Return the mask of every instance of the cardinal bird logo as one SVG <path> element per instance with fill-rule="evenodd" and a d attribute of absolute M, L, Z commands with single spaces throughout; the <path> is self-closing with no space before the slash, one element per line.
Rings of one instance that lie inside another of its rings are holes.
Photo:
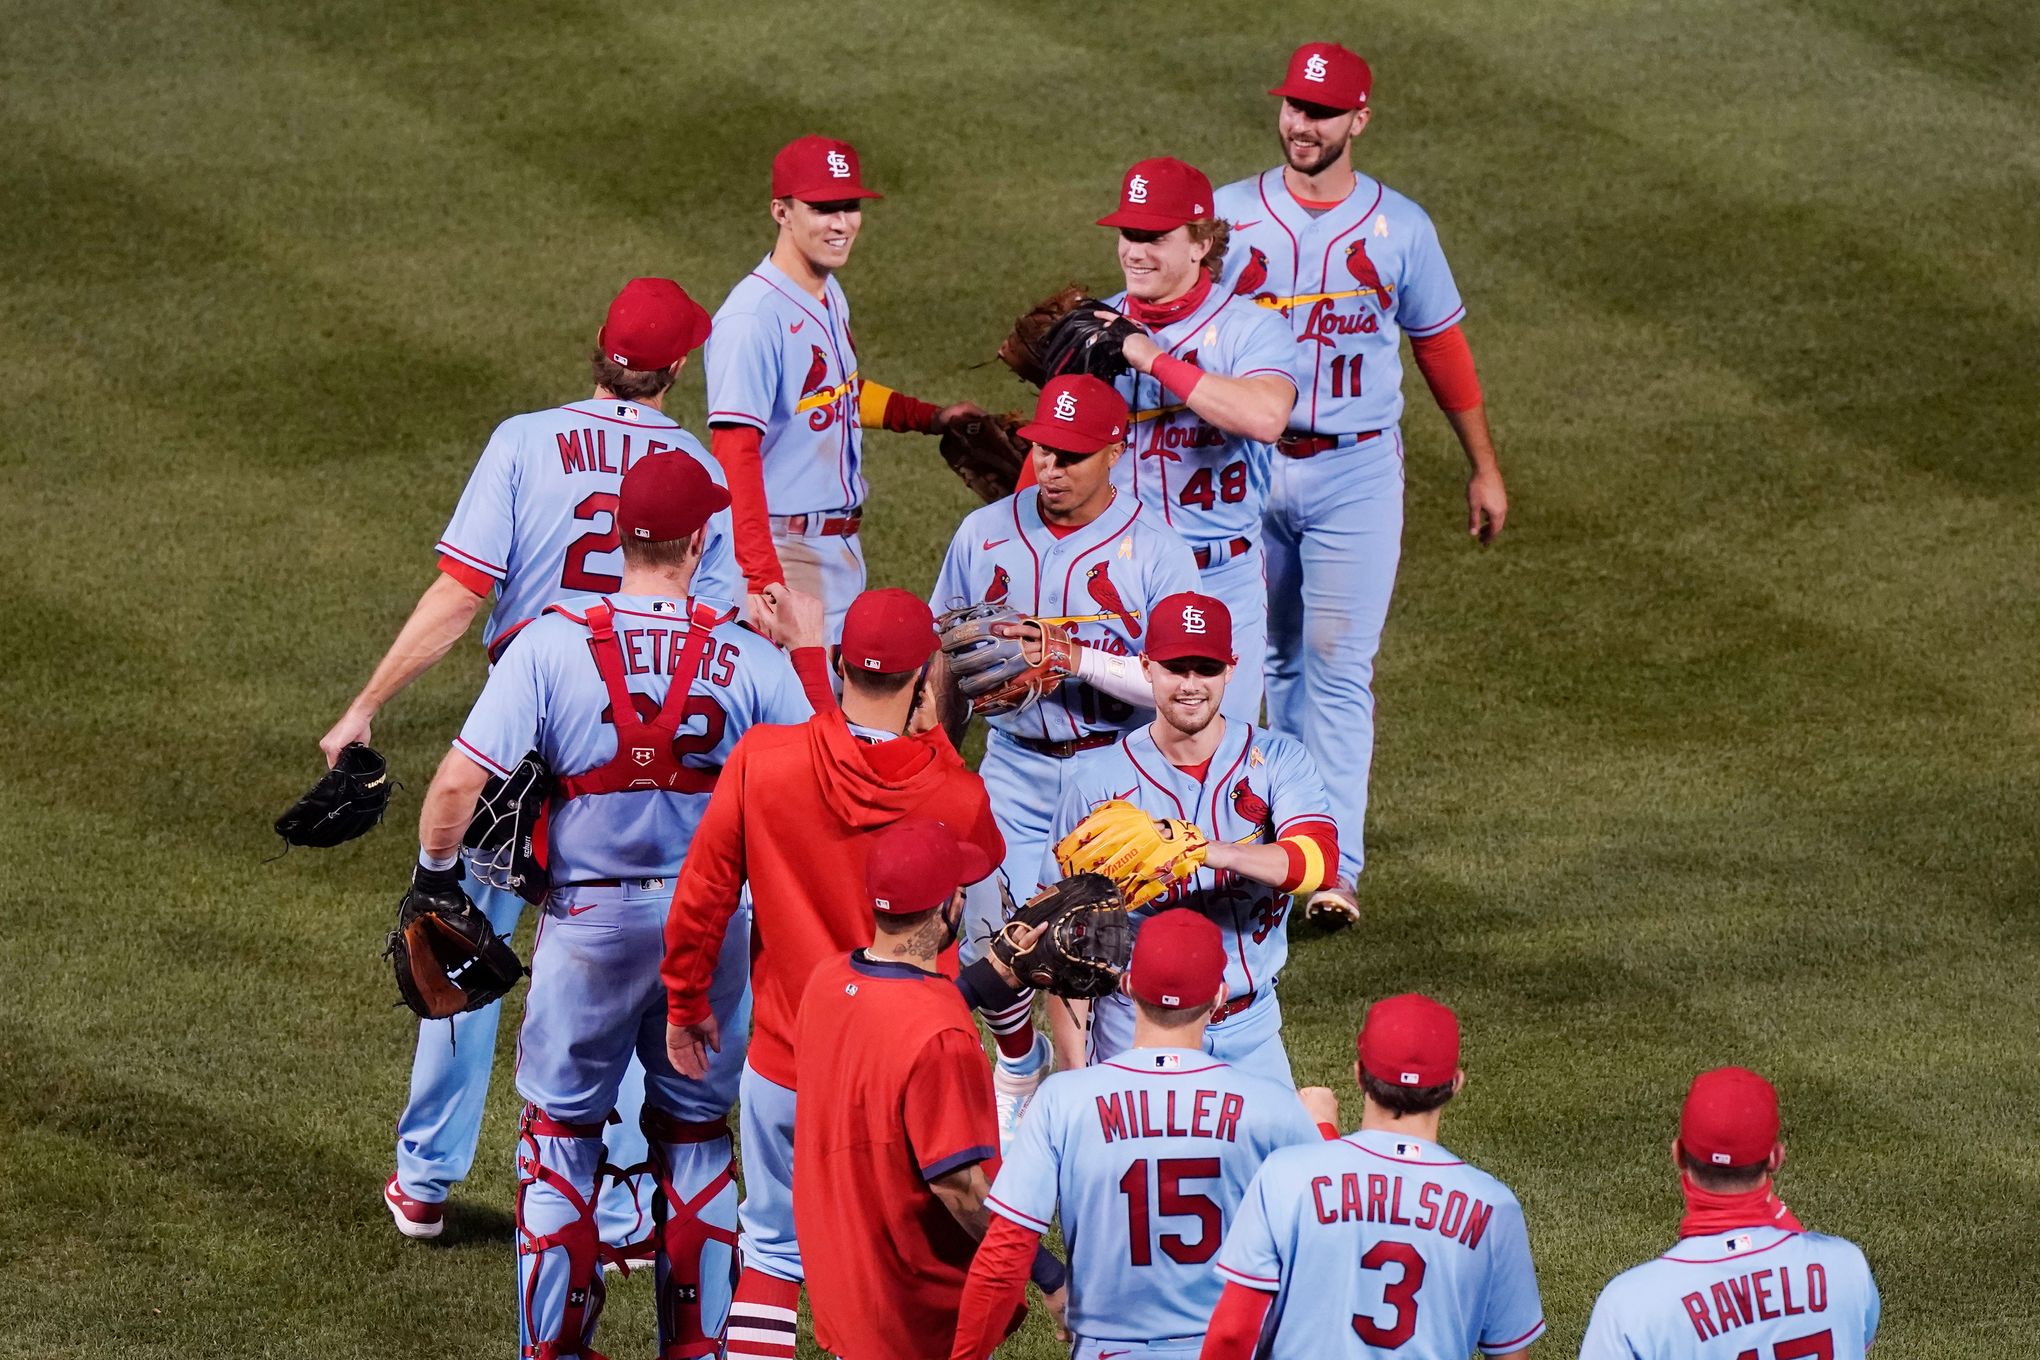
<path fill-rule="evenodd" d="M 811 362 L 801 388 L 801 395 L 807 395 L 821 390 L 826 380 L 827 372 L 827 360 L 820 345 L 813 345 Z"/>
<path fill-rule="evenodd" d="M 1346 251 L 1346 267 L 1356 281 L 1364 288 L 1372 288 L 1379 304 L 1384 310 L 1392 304 L 1391 291 L 1382 281 L 1375 267 L 1367 255 L 1364 240 L 1355 240 Z"/>
<path fill-rule="evenodd" d="M 1260 248 L 1251 248 L 1249 262 L 1242 271 L 1234 286 L 1233 296 L 1250 296 L 1256 293 L 1267 283 L 1267 257 Z"/>
<path fill-rule="evenodd" d="M 1266 827 L 1271 816 L 1269 804 L 1252 790 L 1247 779 L 1243 777 L 1231 789 L 1229 797 L 1237 815 L 1258 829 Z"/>
<path fill-rule="evenodd" d="M 990 584 L 984 596 L 984 603 L 1004 603 L 1008 598 L 1010 583 L 1007 569 L 1002 566 L 997 566 Z"/>
<path fill-rule="evenodd" d="M 1109 575 L 1107 563 L 1099 562 L 1087 571 L 1086 588 L 1090 597 L 1103 610 L 1117 616 L 1131 638 L 1139 638 L 1142 632 L 1136 613 L 1126 607 Z"/>

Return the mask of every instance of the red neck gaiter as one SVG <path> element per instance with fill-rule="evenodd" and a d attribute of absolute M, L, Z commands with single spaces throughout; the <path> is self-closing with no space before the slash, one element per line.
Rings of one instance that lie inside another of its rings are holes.
<path fill-rule="evenodd" d="M 1678 1231 L 1681 1238 L 1725 1232 L 1736 1228 L 1773 1227 L 1795 1232 L 1803 1231 L 1802 1226 L 1776 1194 L 1768 1180 L 1758 1188 L 1747 1192 L 1719 1193 L 1709 1191 L 1696 1184 L 1690 1175 L 1682 1174 L 1681 1183 L 1687 1209 Z"/>
<path fill-rule="evenodd" d="M 1212 288 L 1212 274 L 1201 267 L 1198 271 L 1199 281 L 1183 296 L 1172 301 L 1158 304 L 1149 304 L 1129 295 L 1125 300 L 1126 313 L 1141 324 L 1152 328 L 1169 324 L 1181 319 L 1202 304 Z"/>

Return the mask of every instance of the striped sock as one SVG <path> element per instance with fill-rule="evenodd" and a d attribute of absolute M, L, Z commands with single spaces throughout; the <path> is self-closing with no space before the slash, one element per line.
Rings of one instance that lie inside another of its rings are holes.
<path fill-rule="evenodd" d="M 734 1291 L 725 1334 L 725 1354 L 728 1360 L 794 1360 L 800 1284 L 748 1267 L 742 1271 Z"/>
<path fill-rule="evenodd" d="M 1037 1035 L 1032 1025 L 1033 994 L 1031 990 L 1009 1007 L 1002 1010 L 981 1012 L 987 1026 L 991 1030 L 1003 1058 L 1015 1062 L 1027 1058 L 1034 1049 Z"/>

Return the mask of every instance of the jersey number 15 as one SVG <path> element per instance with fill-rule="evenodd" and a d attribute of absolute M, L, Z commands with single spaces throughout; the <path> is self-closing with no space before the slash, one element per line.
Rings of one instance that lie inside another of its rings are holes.
<path fill-rule="evenodd" d="M 1131 1265 L 1138 1267 L 1153 1265 L 1154 1235 L 1152 1216 L 1196 1218 L 1200 1232 L 1193 1241 L 1174 1233 L 1161 1233 L 1158 1243 L 1163 1253 L 1178 1264 L 1195 1265 L 1207 1262 L 1217 1253 L 1224 1232 L 1221 1206 L 1206 1195 L 1184 1191 L 1182 1181 L 1217 1179 L 1220 1174 L 1220 1162 L 1216 1157 L 1155 1159 L 1153 1196 L 1150 1192 L 1149 1159 L 1133 1160 L 1117 1185 L 1127 1201 Z"/>

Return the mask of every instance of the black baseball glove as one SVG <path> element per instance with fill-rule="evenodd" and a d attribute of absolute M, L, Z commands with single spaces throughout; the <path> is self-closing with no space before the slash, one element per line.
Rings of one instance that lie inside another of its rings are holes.
<path fill-rule="evenodd" d="M 1016 910 L 1007 897 L 1008 923 L 991 939 L 990 952 L 1023 982 L 1052 994 L 1073 999 L 1095 999 L 1113 993 L 1130 959 L 1133 933 L 1124 897 L 1118 888 L 1102 875 L 1085 873 L 1070 876 L 1036 894 Z M 1019 927 L 1046 926 L 1039 939 L 1023 951 L 1014 942 Z"/>
<path fill-rule="evenodd" d="M 526 972 L 515 952 L 459 887 L 459 865 L 449 871 L 415 869 L 412 886 L 400 901 L 395 929 L 389 934 L 384 957 L 391 959 L 401 1002 L 425 1019 L 442 1019 L 487 1005 L 505 995 Z"/>
<path fill-rule="evenodd" d="M 1050 378 L 1083 372 L 1110 383 L 1130 369 L 1123 353 L 1123 342 L 1141 329 L 1135 322 L 1094 299 L 1084 298 L 1049 331 L 1040 358 L 1040 366 Z"/>
<path fill-rule="evenodd" d="M 469 864 L 479 882 L 516 893 L 534 906 L 544 902 L 550 887 L 545 858 L 545 823 L 555 777 L 535 749 L 524 757 L 507 778 L 492 777 L 483 790 L 463 838 Z"/>
<path fill-rule="evenodd" d="M 333 766 L 273 824 L 275 831 L 290 845 L 324 848 L 340 845 L 367 832 L 380 821 L 387 807 L 393 786 L 385 759 L 372 748 L 359 742 L 345 746 Z"/>

